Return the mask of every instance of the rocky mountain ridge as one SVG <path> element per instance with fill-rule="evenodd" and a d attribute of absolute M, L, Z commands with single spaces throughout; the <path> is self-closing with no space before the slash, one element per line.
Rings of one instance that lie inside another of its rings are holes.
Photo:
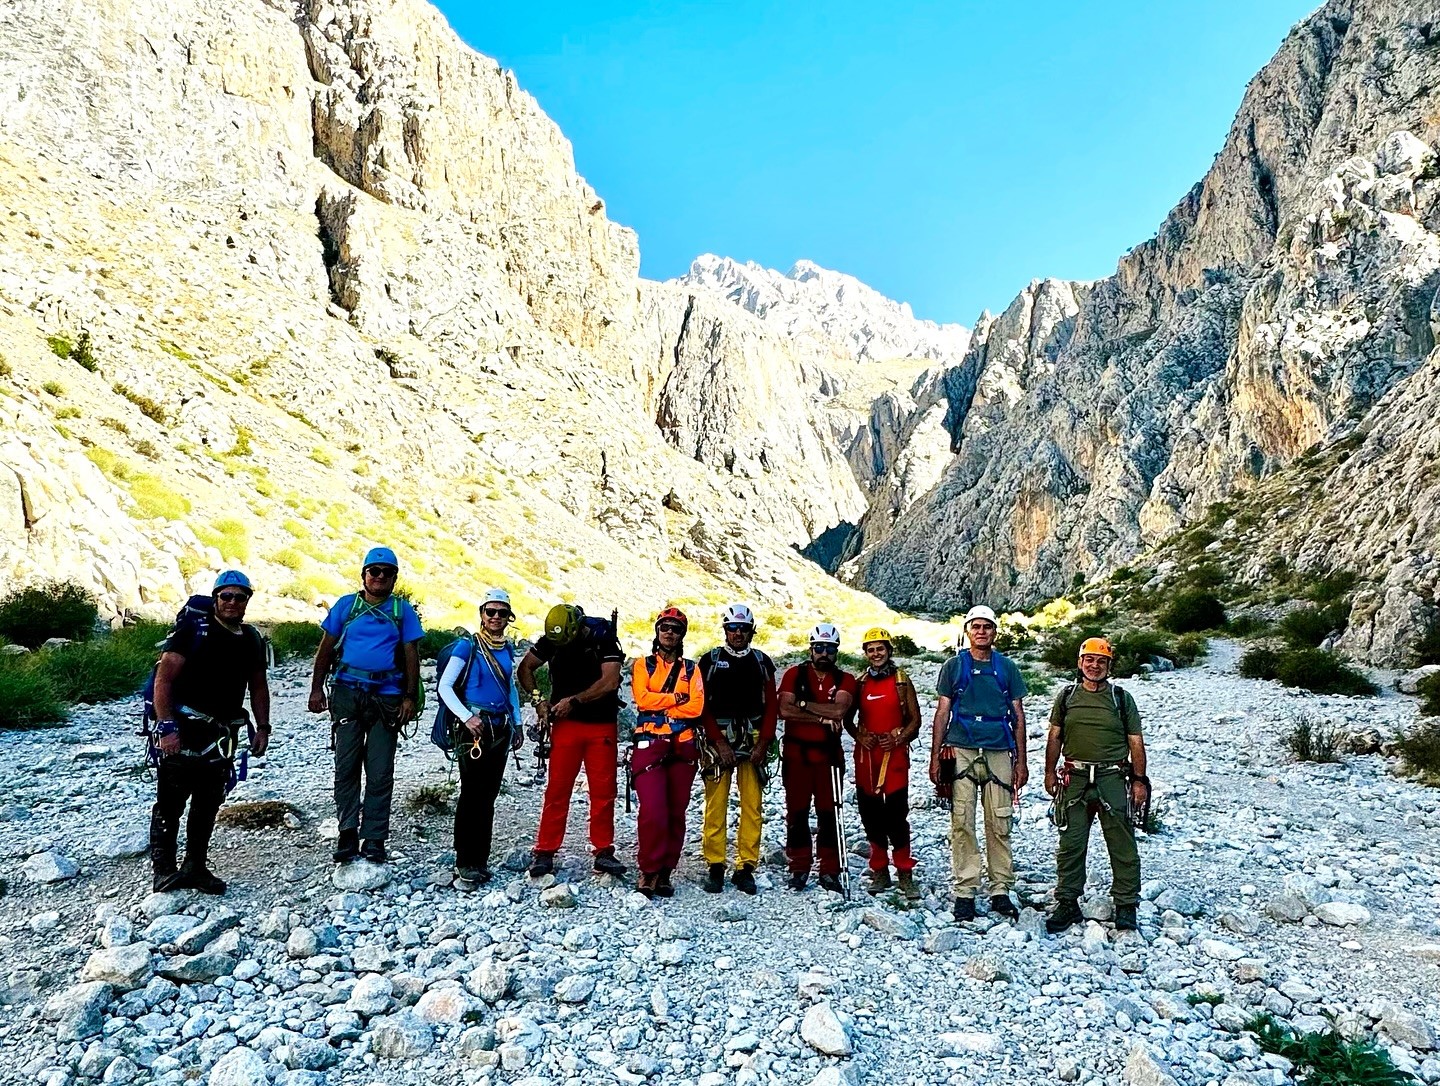
<path fill-rule="evenodd" d="M 885 609 L 827 579 L 793 550 L 865 509 L 861 489 L 832 436 L 833 377 L 757 319 L 697 294 L 639 280 L 636 236 L 606 218 L 602 199 L 576 174 L 569 144 L 507 71 L 464 46 L 429 4 L 256 0 L 219 10 L 192 3 L 88 1 L 64 12 L 27 0 L 0 11 L 0 235 L 0 409 L 0 563 L 17 583 L 59 574 L 88 584 L 111 610 L 162 611 L 225 562 L 251 567 L 276 613 L 301 614 L 350 585 L 354 558 L 368 541 L 392 541 L 406 557 L 411 589 L 448 615 L 483 583 L 507 584 L 530 610 L 559 594 L 603 602 L 621 594 L 633 615 L 675 597 L 715 609 L 739 593 L 770 609 L 872 614 Z"/>
<path fill-rule="evenodd" d="M 1112 277 L 1091 284 L 1037 279 L 998 316 L 981 318 L 965 358 L 926 381 L 939 395 L 921 406 L 943 416 L 953 454 L 936 486 L 918 492 L 892 472 L 853 540 L 845 576 L 903 607 L 949 611 L 979 599 L 1020 607 L 1066 592 L 1076 577 L 1098 577 L 1203 516 L 1211 505 L 1283 469 L 1308 449 L 1356 434 L 1355 452 L 1294 508 L 1273 547 L 1319 571 L 1348 568 L 1368 582 L 1358 597 L 1352 648 L 1376 662 L 1399 663 L 1436 612 L 1437 480 L 1428 439 L 1416 440 L 1440 404 L 1434 401 L 1440 253 L 1440 6 L 1373 0 L 1331 0 L 1296 27 L 1250 87 L 1216 163 L 1149 240 L 1126 255 Z"/>

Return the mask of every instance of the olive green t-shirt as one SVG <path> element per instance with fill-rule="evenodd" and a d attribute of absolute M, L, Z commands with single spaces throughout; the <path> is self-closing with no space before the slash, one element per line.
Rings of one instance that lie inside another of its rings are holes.
<path fill-rule="evenodd" d="M 1077 682 L 1067 699 L 1068 685 L 1059 692 L 1052 706 L 1049 725 L 1053 728 L 1063 725 L 1063 756 L 1077 761 L 1118 763 L 1127 760 L 1129 752 L 1127 735 L 1142 735 L 1139 710 L 1128 692 L 1107 682 L 1099 691 L 1090 692 Z M 1123 723 L 1115 701 L 1117 693 L 1125 702 L 1125 718 Z"/>

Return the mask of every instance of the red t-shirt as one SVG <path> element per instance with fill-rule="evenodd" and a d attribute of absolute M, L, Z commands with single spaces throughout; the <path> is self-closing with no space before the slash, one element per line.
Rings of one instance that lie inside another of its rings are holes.
<path fill-rule="evenodd" d="M 896 676 L 892 674 L 883 678 L 867 677 L 857 684 L 857 722 L 859 730 L 879 735 L 899 730 L 903 720 L 901 695 Z M 905 786 L 909 778 L 908 745 L 886 752 L 877 747 L 868 750 L 857 743 L 854 750 L 857 784 L 869 795 L 888 795 Z"/>
<path fill-rule="evenodd" d="M 855 677 L 836 668 L 826 673 L 818 672 L 809 662 L 789 668 L 781 679 L 780 692 L 788 692 L 796 696 L 800 668 L 808 669 L 809 702 L 822 703 L 834 702 L 837 691 L 847 691 L 854 697 L 857 689 Z M 810 721 L 797 722 L 786 720 L 784 736 L 806 743 L 820 743 L 831 737 L 836 731 L 827 724 Z"/>

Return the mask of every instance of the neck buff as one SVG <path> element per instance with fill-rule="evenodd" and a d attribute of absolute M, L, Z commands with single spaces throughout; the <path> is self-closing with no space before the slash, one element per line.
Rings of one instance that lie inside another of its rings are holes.
<path fill-rule="evenodd" d="M 477 636 L 485 645 L 493 651 L 505 647 L 507 643 L 507 639 L 503 632 L 497 635 L 493 635 L 483 627 L 478 631 Z"/>
<path fill-rule="evenodd" d="M 742 650 L 736 650 L 732 648 L 726 643 L 722 643 L 721 647 L 727 655 L 738 658 L 742 658 L 750 654 L 751 650 L 750 645 Z"/>
<path fill-rule="evenodd" d="M 897 670 L 896 666 L 892 660 L 878 670 L 872 666 L 867 668 L 868 674 L 873 678 L 879 679 L 884 678 L 892 674 Z"/>

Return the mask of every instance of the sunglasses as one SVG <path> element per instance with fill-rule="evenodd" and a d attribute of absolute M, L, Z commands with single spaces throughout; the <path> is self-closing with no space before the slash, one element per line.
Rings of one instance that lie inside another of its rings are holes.
<path fill-rule="evenodd" d="M 834 656 L 838 655 L 839 647 L 833 644 L 815 643 L 810 646 L 812 652 L 820 653 L 821 655 Z"/>
<path fill-rule="evenodd" d="M 657 632 L 664 633 L 683 633 L 685 628 L 675 623 L 665 622 L 657 625 Z"/>
<path fill-rule="evenodd" d="M 752 632 L 754 628 L 747 624 L 733 623 L 731 624 L 726 624 L 722 627 L 726 633 L 741 632 Z"/>
<path fill-rule="evenodd" d="M 378 579 L 386 579 L 395 576 L 398 572 L 394 567 L 386 566 L 372 565 L 365 568 L 363 572 L 366 576 Z"/>
<path fill-rule="evenodd" d="M 215 594 L 217 600 L 225 603 L 248 602 L 249 596 L 247 593 L 230 591 Z"/>
<path fill-rule="evenodd" d="M 498 608 L 488 607 L 482 609 L 482 614 L 486 617 L 492 618 L 499 617 L 509 618 L 514 616 L 509 610 Z"/>

